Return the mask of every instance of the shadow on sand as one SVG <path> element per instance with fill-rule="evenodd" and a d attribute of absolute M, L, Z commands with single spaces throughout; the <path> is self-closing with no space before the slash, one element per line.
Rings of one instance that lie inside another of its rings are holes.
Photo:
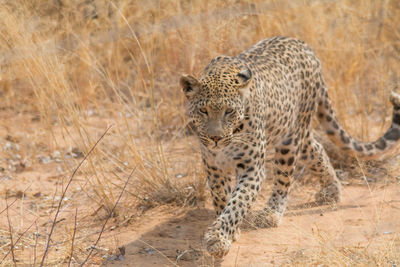
<path fill-rule="evenodd" d="M 103 266 L 221 266 L 221 261 L 211 258 L 204 249 L 203 237 L 207 228 L 212 222 L 214 218 L 214 211 L 203 208 L 197 208 L 187 212 L 174 218 L 161 223 L 142 235 L 139 238 L 125 246 L 126 253 L 123 260 L 119 261 L 108 261 L 104 262 Z M 334 205 L 318 206 L 312 202 L 295 205 L 291 205 L 285 215 L 287 217 L 334 212 L 338 210 L 359 208 L 361 206 L 355 205 Z M 258 230 L 256 228 L 242 230 L 245 232 Z"/>

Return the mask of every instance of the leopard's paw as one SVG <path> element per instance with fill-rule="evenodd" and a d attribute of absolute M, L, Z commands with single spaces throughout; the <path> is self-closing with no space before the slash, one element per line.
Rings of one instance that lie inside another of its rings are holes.
<path fill-rule="evenodd" d="M 321 205 L 326 204 L 331 204 L 340 202 L 341 198 L 341 186 L 339 182 L 332 183 L 327 186 L 322 188 L 315 196 L 317 204 Z"/>
<path fill-rule="evenodd" d="M 223 231 L 216 225 L 212 225 L 208 230 L 205 235 L 205 241 L 207 250 L 213 257 L 218 258 L 223 258 L 229 251 L 232 241 L 228 239 L 225 235 L 223 235 L 221 231 Z"/>

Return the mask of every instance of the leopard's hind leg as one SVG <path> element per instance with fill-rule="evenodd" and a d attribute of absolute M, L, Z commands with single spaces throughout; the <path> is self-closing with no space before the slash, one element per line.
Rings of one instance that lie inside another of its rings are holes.
<path fill-rule="evenodd" d="M 331 203 L 338 203 L 341 199 L 341 186 L 340 182 L 337 177 L 334 169 L 330 162 L 329 158 L 326 153 L 322 145 L 310 134 L 310 137 L 303 143 L 302 148 L 299 154 L 299 163 L 305 166 L 311 173 L 313 175 L 317 176 L 321 187 L 320 191 L 316 195 L 316 202 L 321 205 Z"/>
<path fill-rule="evenodd" d="M 298 140 L 290 136 L 290 137 L 285 138 L 281 144 L 274 150 L 276 150 L 274 166 L 274 184 L 271 195 L 265 207 L 260 211 L 254 211 L 250 213 L 247 219 L 248 225 L 251 227 L 263 228 L 276 227 L 281 223 L 281 220 L 285 211 L 292 182 L 291 178 L 294 172 L 300 145 Z"/>

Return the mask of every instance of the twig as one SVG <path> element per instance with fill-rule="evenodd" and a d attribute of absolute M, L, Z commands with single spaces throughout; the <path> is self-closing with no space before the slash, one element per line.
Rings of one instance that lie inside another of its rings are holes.
<path fill-rule="evenodd" d="M 88 157 L 96 147 L 106 134 L 112 126 L 111 124 L 105 131 L 102 135 L 96 142 L 74 170 L 65 188 L 62 192 L 62 194 L 58 203 L 57 209 L 51 228 L 50 233 L 49 233 L 47 238 L 46 247 L 41 261 L 40 266 L 43 266 L 44 264 L 45 259 L 47 255 L 51 240 L 51 237 L 55 227 L 62 203 L 66 193 L 74 177 L 78 170 L 82 165 L 83 163 Z"/>
<path fill-rule="evenodd" d="M 36 224 L 37 218 L 24 232 L 20 234 L 20 235 L 12 246 L 15 247 L 13 246 L 19 242 L 19 241 L 27 231 L 29 231 L 30 228 L 35 224 Z M 6 258 L 9 254 L 11 251 L 12 253 L 14 252 L 10 249 L 3 258 L 0 262 L 0 266 L 2 263 Z M 14 264 L 16 265 L 16 261 L 14 261 Z M 14 256 L 13 255 L 13 260 L 14 260 Z"/>
<path fill-rule="evenodd" d="M 14 266 L 18 266 L 16 264 L 16 261 L 14 253 L 14 245 L 13 241 L 12 230 L 11 221 L 9 215 L 9 207 L 7 197 L 6 195 L 6 214 L 8 222 L 9 231 L 10 237 L 10 249 L 9 253 L 11 251 L 13 263 L 14 263 Z M 8 252 L 7 255 L 9 254 Z M 3 261 L 5 258 L 2 260 Z"/>
<path fill-rule="evenodd" d="M 34 253 L 33 265 L 31 266 L 36 266 L 37 252 L 37 247 L 38 239 L 39 231 L 38 226 L 35 220 L 36 231 L 35 234 L 35 238 Z"/>
<path fill-rule="evenodd" d="M 104 223 L 97 239 L 93 246 L 92 245 L 89 253 L 85 260 L 81 263 L 81 267 L 87 262 L 91 255 L 94 249 L 97 245 L 100 240 L 103 233 L 106 225 L 111 217 L 122 196 L 131 177 L 136 169 L 136 167 L 134 167 L 127 179 L 122 190 L 121 191 L 112 209 L 107 217 L 106 221 Z"/>
<path fill-rule="evenodd" d="M 17 197 L 13 202 L 10 202 L 12 203 L 6 206 L 8 207 L 4 208 L 1 212 L 0 210 L 0 215 L 14 204 L 18 199 Z M 25 193 L 31 186 L 31 184 L 26 188 L 25 189 L 22 193 L 24 196 L 25 194 Z"/>
<path fill-rule="evenodd" d="M 77 224 L 77 216 L 78 208 L 76 208 L 75 212 L 74 223 L 74 227 L 72 239 L 71 244 L 71 251 L 69 260 L 68 265 L 68 267 L 71 265 L 71 261 L 73 256 L 74 244 L 75 237 Z"/>
<path fill-rule="evenodd" d="M 56 200 L 55 200 L 57 195 L 60 182 L 61 178 L 59 176 L 57 179 L 55 190 L 52 198 L 50 212 L 49 210 L 49 214 L 52 214 L 55 208 L 55 204 Z M 49 216 L 46 223 L 45 223 L 40 226 L 46 226 L 46 235 L 48 234 L 48 230 L 50 225 L 51 225 L 51 216 Z"/>
<path fill-rule="evenodd" d="M 0 212 L 0 216 L 4 211 L 8 211 L 8 208 L 12 206 L 17 200 L 16 198 L 9 206 L 7 203 L 6 208 L 5 208 Z"/>

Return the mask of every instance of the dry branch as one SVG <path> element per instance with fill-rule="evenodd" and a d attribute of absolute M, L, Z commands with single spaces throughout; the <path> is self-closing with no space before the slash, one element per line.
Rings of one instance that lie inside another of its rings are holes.
<path fill-rule="evenodd" d="M 62 192 L 62 194 L 58 203 L 57 210 L 55 215 L 53 221 L 50 232 L 47 238 L 46 247 L 41 261 L 40 266 L 43 266 L 44 264 L 45 259 L 47 255 L 51 240 L 51 237 L 53 233 L 55 226 L 57 222 L 57 218 L 59 214 L 62 203 L 66 193 L 74 177 L 78 170 L 82 165 L 83 163 L 88 157 L 96 147 L 106 134 L 112 126 L 109 126 L 102 135 L 96 142 L 85 156 L 74 170 L 65 188 Z"/>
<path fill-rule="evenodd" d="M 21 233 L 13 245 L 14 248 L 14 245 L 18 243 L 21 238 L 23 237 L 26 232 L 30 230 L 31 227 L 35 224 L 36 224 L 37 220 L 35 220 L 25 231 Z M 5 255 L 1 261 L 0 262 L 0 266 L 7 257 L 10 253 L 10 252 L 13 253 L 13 251 L 11 248 Z M 13 259 L 14 261 L 14 257 L 13 255 Z M 15 260 L 14 263 L 15 264 L 16 264 Z"/>
<path fill-rule="evenodd" d="M 12 258 L 14 265 L 15 267 L 16 265 L 16 261 L 14 251 L 14 246 L 12 232 L 12 228 L 11 221 L 9 215 L 9 207 L 7 199 L 7 195 L 6 198 L 6 213 L 8 224 L 10 239 L 10 250 L 8 251 L 11 251 Z M 5 254 L 8 255 L 8 254 L 9 253 Z M 2 260 L 3 261 L 5 258 Z"/>
<path fill-rule="evenodd" d="M 68 265 L 69 266 L 71 265 L 71 261 L 73 256 L 74 244 L 76 232 L 77 222 L 77 214 L 78 210 L 77 207 L 75 211 L 74 222 L 74 227 L 73 234 L 71 242 L 71 249 Z"/>

